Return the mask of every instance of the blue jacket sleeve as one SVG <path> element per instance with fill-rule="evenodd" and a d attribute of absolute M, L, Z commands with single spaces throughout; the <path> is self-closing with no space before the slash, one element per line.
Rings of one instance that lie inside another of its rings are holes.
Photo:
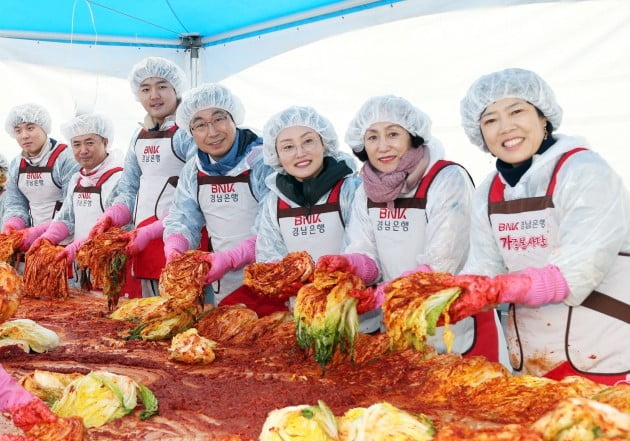
<path fill-rule="evenodd" d="M 197 147 L 195 142 L 193 138 L 188 134 L 186 130 L 179 128 L 175 133 L 173 139 L 173 149 L 177 156 L 181 158 L 185 161 L 187 161 L 196 155 Z"/>
<path fill-rule="evenodd" d="M 265 180 L 267 176 L 274 172 L 273 168 L 263 163 L 262 153 L 254 158 L 251 164 L 251 177 L 250 181 L 252 186 L 252 192 L 257 201 L 262 202 L 269 190 L 265 183 Z"/>
<path fill-rule="evenodd" d="M 347 232 L 351 221 L 353 209 L 353 202 L 358 188 L 361 184 L 361 180 L 358 176 L 354 175 L 345 179 L 342 185 L 339 199 L 342 217 L 345 227 L 343 243 L 340 251 L 345 249 L 349 242 L 349 238 Z"/>
<path fill-rule="evenodd" d="M 269 192 L 263 201 L 257 221 L 256 261 L 263 262 L 273 262 L 278 261 L 285 257 L 288 253 L 284 240 L 280 232 L 279 225 L 277 221 L 277 202 L 278 198 L 275 193 Z"/>
<path fill-rule="evenodd" d="M 105 202 L 105 208 L 117 203 L 122 203 L 129 209 L 130 213 L 134 213 L 135 209 L 136 199 L 138 193 L 140 182 L 140 177 L 142 173 L 135 152 L 135 142 L 140 129 L 133 136 L 125 157 L 123 174 L 118 183 L 117 190 L 110 195 Z"/>
<path fill-rule="evenodd" d="M 184 235 L 188 241 L 190 249 L 194 249 L 199 246 L 201 229 L 205 224 L 205 219 L 198 203 L 197 196 L 198 189 L 197 178 L 197 166 L 195 158 L 188 161 L 180 173 L 180 178 L 175 193 L 174 200 L 168 215 L 164 220 L 164 231 L 163 236 L 165 240 L 169 235 L 178 233 Z"/>
<path fill-rule="evenodd" d="M 74 234 L 75 222 L 75 218 L 73 202 L 72 200 L 73 196 L 73 191 L 68 191 L 63 201 L 63 204 L 59 212 L 55 215 L 54 221 L 59 221 L 64 223 L 68 229 L 70 237 Z M 79 178 L 79 173 L 74 173 L 68 183 L 68 188 L 74 188 Z"/>
<path fill-rule="evenodd" d="M 6 188 L 4 204 L 4 215 L 2 221 L 3 225 L 9 218 L 18 217 L 22 219 L 26 226 L 30 226 L 29 204 L 28 200 L 18 187 L 17 183 L 18 181 L 19 164 L 22 157 L 18 155 L 10 162 Z"/>
<path fill-rule="evenodd" d="M 52 173 L 52 178 L 56 183 L 61 185 L 63 198 L 65 199 L 68 193 L 69 183 L 73 175 L 80 169 L 80 165 L 74 158 L 72 147 L 69 146 L 60 154 L 54 165 Z"/>

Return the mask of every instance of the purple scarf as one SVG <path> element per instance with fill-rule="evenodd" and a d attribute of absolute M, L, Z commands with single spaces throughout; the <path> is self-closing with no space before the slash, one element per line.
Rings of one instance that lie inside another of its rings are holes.
<path fill-rule="evenodd" d="M 365 163 L 361 170 L 360 174 L 364 185 L 365 191 L 369 199 L 378 203 L 387 202 L 388 206 L 393 205 L 393 201 L 401 194 L 412 190 L 419 182 L 425 173 L 429 163 L 429 152 L 425 145 L 417 148 L 411 148 L 403 154 L 395 171 L 383 173 L 377 170 L 373 167 L 369 161 Z"/>

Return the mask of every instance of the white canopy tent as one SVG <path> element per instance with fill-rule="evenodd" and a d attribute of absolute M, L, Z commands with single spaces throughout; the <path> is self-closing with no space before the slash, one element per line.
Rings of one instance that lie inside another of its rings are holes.
<path fill-rule="evenodd" d="M 582 135 L 630 182 L 630 160 L 624 151 L 623 135 L 630 129 L 630 60 L 630 3 L 626 0 L 557 1 L 436 1 L 410 0 L 355 10 L 349 15 L 330 13 L 330 18 L 300 21 L 299 16 L 260 32 L 254 30 L 238 36 L 220 35 L 200 49 L 200 80 L 223 82 L 242 98 L 247 108 L 247 125 L 259 130 L 270 115 L 293 103 L 313 105 L 334 122 L 342 139 L 348 122 L 363 101 L 371 95 L 394 93 L 407 98 L 432 116 L 434 135 L 443 141 L 449 157 L 466 165 L 477 182 L 492 169 L 492 159 L 469 144 L 459 125 L 459 101 L 472 81 L 483 73 L 511 66 L 530 68 L 540 73 L 553 87 L 566 113 L 559 132 Z M 123 150 L 143 112 L 132 97 L 125 78 L 131 65 L 147 55 L 168 56 L 190 71 L 188 52 L 175 47 L 97 45 L 0 38 L 1 105 L 0 114 L 2 121 L 11 106 L 32 100 L 43 104 L 53 113 L 54 137 L 60 123 L 73 115 L 76 104 L 110 115 L 116 124 L 116 146 Z M 1 131 L 2 154 L 10 158 L 19 152 L 14 140 Z"/>

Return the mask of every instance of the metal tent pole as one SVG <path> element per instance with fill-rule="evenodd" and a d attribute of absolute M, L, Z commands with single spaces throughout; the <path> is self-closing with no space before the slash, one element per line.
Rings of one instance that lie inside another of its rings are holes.
<path fill-rule="evenodd" d="M 189 50 L 190 56 L 190 83 L 191 87 L 197 87 L 199 80 L 199 71 L 200 67 L 199 60 L 199 50 L 201 46 L 201 35 L 197 33 L 192 34 L 185 34 L 180 37 L 182 45 Z"/>

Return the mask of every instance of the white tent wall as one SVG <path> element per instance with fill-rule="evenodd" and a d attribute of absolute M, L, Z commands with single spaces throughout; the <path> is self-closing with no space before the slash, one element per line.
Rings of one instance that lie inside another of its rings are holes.
<path fill-rule="evenodd" d="M 202 76 L 208 81 L 218 81 L 255 64 L 295 48 L 301 47 L 322 39 L 360 29 L 369 34 L 371 29 L 378 25 L 412 17 L 439 14 L 452 11 L 466 11 L 497 6 L 504 7 L 521 4 L 554 2 L 554 0 L 415 0 L 398 1 L 378 7 L 363 9 L 360 5 L 367 2 L 359 0 L 347 1 L 350 7 L 353 3 L 357 5 L 349 14 L 337 15 L 325 20 L 313 21 L 268 32 L 257 34 L 258 28 L 254 27 L 250 30 L 254 35 L 249 38 L 239 38 L 231 34 L 220 35 L 203 41 L 209 45 L 202 49 L 200 58 L 201 62 Z M 393 34 L 385 38 L 397 40 L 405 37 L 392 26 Z M 293 16 L 293 20 L 298 21 L 301 16 Z M 241 35 L 248 31 L 240 30 Z M 278 22 L 278 26 L 282 23 L 285 19 Z M 269 28 L 274 23 L 267 23 Z M 568 0 L 574 2 L 583 0 Z"/>
<path fill-rule="evenodd" d="M 459 10 L 405 19 L 339 35 L 304 46 L 267 60 L 227 78 L 224 82 L 243 98 L 247 106 L 249 124 L 260 129 L 271 114 L 293 104 L 312 105 L 334 122 L 342 140 L 349 120 L 363 102 L 371 95 L 395 94 L 405 97 L 430 115 L 433 122 L 433 134 L 443 142 L 449 158 L 465 164 L 478 184 L 494 167 L 494 159 L 469 143 L 460 126 L 459 103 L 471 83 L 482 74 L 508 67 L 529 68 L 541 74 L 552 86 L 564 111 L 564 118 L 558 132 L 585 137 L 591 147 L 602 154 L 630 185 L 630 157 L 624 135 L 630 131 L 630 40 L 630 0 L 597 0 L 578 2 L 549 2 Z"/>
<path fill-rule="evenodd" d="M 32 102 L 41 104 L 51 112 L 53 127 L 51 136 L 59 140 L 61 136 L 59 129 L 61 123 L 73 117 L 77 108 L 81 111 L 93 111 L 105 114 L 111 118 L 115 126 L 114 147 L 121 151 L 126 151 L 130 137 L 137 126 L 137 121 L 141 121 L 144 112 L 140 104 L 134 100 L 126 80 L 72 70 L 42 66 L 12 61 L 0 60 L 0 69 L 2 80 L 0 84 L 0 122 L 2 126 L 0 130 L 0 152 L 9 160 L 20 152 L 16 141 L 5 132 L 5 122 L 7 114 L 14 105 Z"/>
<path fill-rule="evenodd" d="M 146 46 L 121 46 L 98 43 L 92 44 L 56 42 L 7 38 L 0 38 L 0 62 L 12 61 L 40 65 L 46 67 L 61 68 L 99 75 L 126 78 L 132 65 L 140 59 L 149 56 L 159 56 L 167 58 L 177 63 L 185 70 L 188 65 L 188 55 L 184 49 L 180 49 Z"/>
<path fill-rule="evenodd" d="M 368 96 L 391 93 L 406 97 L 433 117 L 433 134 L 442 140 L 449 157 L 465 165 L 478 183 L 492 168 L 492 158 L 469 144 L 459 124 L 459 101 L 472 81 L 481 74 L 513 65 L 536 70 L 551 83 L 566 114 L 559 132 L 582 135 L 630 182 L 630 159 L 625 153 L 624 135 L 630 130 L 630 53 L 630 2 L 626 0 L 605 0 L 548 2 L 498 1 L 415 1 L 402 2 L 353 14 L 208 46 L 201 50 L 201 77 L 205 81 L 222 81 L 243 99 L 248 112 L 246 124 L 259 130 L 270 115 L 292 104 L 310 104 L 334 121 L 341 138 L 352 115 Z M 0 89 L 0 117 L 3 123 L 10 106 L 32 100 L 46 105 L 53 115 L 53 136 L 58 134 L 58 124 L 72 116 L 76 104 L 110 115 L 116 124 L 116 146 L 123 150 L 144 111 L 133 98 L 125 78 L 132 64 L 148 55 L 166 56 L 188 70 L 188 53 L 173 48 L 97 46 L 0 39 Z M 0 131 L 1 152 L 10 158 L 19 152 L 15 141 Z"/>

